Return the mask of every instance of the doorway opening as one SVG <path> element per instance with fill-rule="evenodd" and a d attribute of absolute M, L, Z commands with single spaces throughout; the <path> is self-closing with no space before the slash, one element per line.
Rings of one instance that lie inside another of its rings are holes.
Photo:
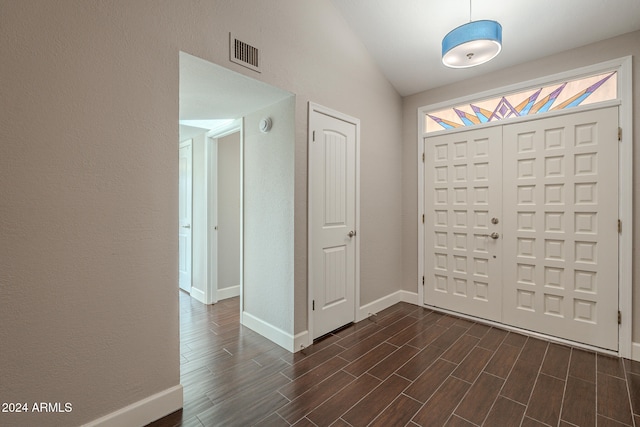
<path fill-rule="evenodd" d="M 265 210 L 263 204 L 286 197 L 293 201 L 293 178 L 294 132 L 295 97 L 290 93 L 180 51 L 179 141 L 192 141 L 192 187 L 191 218 L 180 222 L 190 225 L 192 257 L 190 263 L 186 263 L 190 270 L 189 298 L 193 304 L 211 304 L 235 298 L 239 301 L 241 324 L 245 313 L 252 319 L 264 319 L 257 307 L 247 312 L 244 302 L 245 296 L 253 296 L 254 302 L 263 300 L 261 293 L 269 280 L 258 282 L 256 278 L 265 276 L 262 259 L 270 258 L 269 264 L 292 269 L 293 260 L 286 257 L 287 251 L 280 249 L 278 240 L 274 242 L 268 224 L 283 221 L 278 211 Z M 258 123 L 264 117 L 272 117 L 274 131 L 269 133 L 259 129 Z M 267 290 L 273 297 L 272 306 L 286 305 L 274 290 Z M 247 287 L 245 281 L 248 272 L 252 286 Z M 290 169 L 284 168 L 278 162 L 291 163 Z M 276 171 L 275 181 L 269 180 L 271 171 Z"/>

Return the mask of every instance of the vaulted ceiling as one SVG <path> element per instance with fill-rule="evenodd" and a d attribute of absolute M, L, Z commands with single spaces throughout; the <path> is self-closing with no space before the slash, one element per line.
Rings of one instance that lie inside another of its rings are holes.
<path fill-rule="evenodd" d="M 391 83 L 402 96 L 409 95 L 550 55 L 640 29 L 640 0 L 382 0 L 331 0 L 366 48 Z M 182 52 L 180 60 L 180 119 L 223 119 L 236 118 L 277 101 L 291 94 Z M 469 22 L 471 12 L 471 20 L 489 19 L 498 21 L 503 26 L 503 50 L 493 61 L 473 68 L 463 69 L 446 68 L 441 61 L 441 40 L 448 32 L 458 26 Z M 181 140 L 203 132 L 201 128 L 182 125 Z"/>
<path fill-rule="evenodd" d="M 331 0 L 361 40 L 385 75 L 401 95 L 405 96 L 543 57 L 640 29 L 640 0 L 408 0 Z M 441 40 L 448 32 L 470 20 L 470 2 L 471 6 L 471 20 L 488 19 L 498 21 L 503 27 L 503 51 L 492 61 L 474 68 L 462 69 L 449 69 L 441 63 Z"/>

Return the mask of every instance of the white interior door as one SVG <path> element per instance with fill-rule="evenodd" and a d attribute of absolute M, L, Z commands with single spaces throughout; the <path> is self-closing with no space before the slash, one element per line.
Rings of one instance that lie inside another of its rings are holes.
<path fill-rule="evenodd" d="M 179 228 L 178 232 L 179 240 L 179 287 L 187 292 L 191 292 L 192 274 L 192 231 L 191 227 L 192 221 L 192 141 L 188 140 L 180 144 L 179 153 Z"/>
<path fill-rule="evenodd" d="M 316 338 L 355 320 L 357 251 L 356 239 L 358 239 L 356 226 L 357 182 L 357 124 L 322 113 L 312 107 L 309 118 L 312 135 L 309 150 L 309 189 L 310 207 L 309 211 L 310 233 L 310 262 L 309 266 L 310 292 L 312 296 L 313 329 L 312 338 Z"/>
<path fill-rule="evenodd" d="M 504 321 L 512 325 L 613 350 L 618 349 L 618 233 L 617 229 L 618 211 L 618 107 L 602 109 L 504 126 L 504 201 L 505 211 L 504 234 Z"/>
<path fill-rule="evenodd" d="M 432 137 L 425 139 L 425 304 L 431 305 L 582 343 L 613 350 L 618 349 L 618 139 L 618 107 L 600 109 Z"/>
<path fill-rule="evenodd" d="M 452 134 L 447 134 L 426 139 L 425 152 L 425 304 L 432 305 L 488 319 L 499 321 L 502 289 L 500 280 L 502 259 L 499 238 L 501 234 L 501 163 L 502 149 L 501 128 L 493 127 Z"/>

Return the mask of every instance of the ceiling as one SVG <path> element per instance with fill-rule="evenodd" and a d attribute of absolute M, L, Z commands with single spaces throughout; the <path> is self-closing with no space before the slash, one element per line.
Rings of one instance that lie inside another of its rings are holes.
<path fill-rule="evenodd" d="M 640 29 L 640 0 L 472 0 L 471 20 L 488 19 L 498 21 L 503 27 L 503 51 L 493 60 L 477 67 L 464 69 L 450 69 L 441 64 L 441 41 L 446 34 L 456 27 L 469 22 L 471 0 L 331 0 L 361 40 L 390 82 L 402 96 L 409 95 L 536 59 Z"/>
<path fill-rule="evenodd" d="M 360 39 L 390 82 L 403 97 L 409 95 L 456 82 L 640 29 L 640 0 L 395 0 L 331 0 Z M 180 120 L 236 119 L 293 95 L 288 92 L 185 53 L 180 52 Z M 441 40 L 452 29 L 469 21 L 469 1 L 473 3 L 470 17 L 474 20 L 489 19 L 499 21 L 503 28 L 503 50 L 493 61 L 472 68 L 450 69 L 441 64 Z M 180 125 L 180 141 L 202 133 L 203 127 Z"/>
<path fill-rule="evenodd" d="M 235 119 L 264 108 L 292 95 L 288 92 L 180 51 L 180 79 L 179 94 L 180 141 L 191 138 L 217 126 L 227 123 L 227 119 Z M 197 121 L 209 121 L 198 125 Z M 212 120 L 219 120 L 216 125 Z"/>

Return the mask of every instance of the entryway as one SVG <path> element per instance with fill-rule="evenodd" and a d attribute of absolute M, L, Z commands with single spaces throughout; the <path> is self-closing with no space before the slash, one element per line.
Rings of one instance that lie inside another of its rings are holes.
<path fill-rule="evenodd" d="M 640 379 L 640 363 L 557 344 L 400 302 L 378 314 L 377 323 L 366 321 L 346 328 L 304 351 L 293 354 L 251 331 L 244 330 L 239 322 L 239 305 L 236 297 L 208 307 L 193 301 L 181 292 L 181 377 L 185 392 L 184 409 L 147 426 L 187 425 L 226 426 L 310 424 L 398 426 L 411 425 L 434 426 L 454 423 L 479 426 L 536 425 L 558 426 L 633 425 L 633 417 L 640 417 L 639 408 L 631 403 L 640 401 L 640 388 L 634 386 Z M 410 325 L 404 329 L 398 328 L 399 324 Z M 363 332 L 368 337 L 363 347 Z"/>
<path fill-rule="evenodd" d="M 425 206 L 424 262 L 425 268 L 424 304 L 429 305 L 584 344 L 615 351 L 618 347 L 618 106 L 593 110 L 424 138 L 425 166 L 424 196 Z"/>

